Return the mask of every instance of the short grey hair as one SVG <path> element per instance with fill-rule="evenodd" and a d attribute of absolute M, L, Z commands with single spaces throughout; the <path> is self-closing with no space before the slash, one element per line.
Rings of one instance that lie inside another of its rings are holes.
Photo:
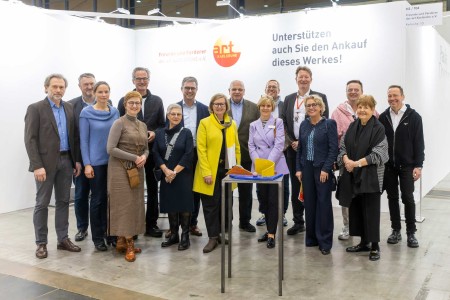
<path fill-rule="evenodd" d="M 147 77 L 150 77 L 150 72 L 148 68 L 141 67 L 137 67 L 133 69 L 132 76 L 133 81 L 135 78 L 135 76 L 136 72 L 141 71 L 145 71 L 147 73 Z"/>
<path fill-rule="evenodd" d="M 191 76 L 187 76 L 189 77 L 185 77 L 183 78 L 181 87 L 183 87 L 186 82 L 193 82 L 195 83 L 197 88 L 198 88 L 198 82 L 196 78 Z"/>
<path fill-rule="evenodd" d="M 78 82 L 80 82 L 82 78 L 93 78 L 95 81 L 95 77 L 94 74 L 90 73 L 82 73 L 78 78 Z"/>
<path fill-rule="evenodd" d="M 173 109 L 177 108 L 181 110 L 182 110 L 182 108 L 179 104 L 173 103 L 175 104 L 170 104 L 167 108 L 167 114 L 166 112 L 167 116 Z"/>
<path fill-rule="evenodd" d="M 55 73 L 49 75 L 45 78 L 44 85 L 46 88 L 49 87 L 51 79 L 56 78 L 64 80 L 65 84 L 65 88 L 67 88 L 68 84 L 68 82 L 66 78 L 61 74 Z"/>

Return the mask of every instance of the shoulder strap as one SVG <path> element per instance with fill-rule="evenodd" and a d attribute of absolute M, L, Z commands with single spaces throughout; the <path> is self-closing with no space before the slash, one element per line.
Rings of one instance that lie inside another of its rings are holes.
<path fill-rule="evenodd" d="M 165 158 L 166 162 L 168 160 L 170 156 L 177 139 L 179 135 L 182 131 L 185 128 L 183 127 L 177 132 L 176 132 L 170 141 L 167 147 L 166 154 L 165 153 Z"/>

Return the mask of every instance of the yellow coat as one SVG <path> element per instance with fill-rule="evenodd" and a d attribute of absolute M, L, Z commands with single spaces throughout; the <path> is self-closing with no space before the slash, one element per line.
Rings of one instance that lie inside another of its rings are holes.
<path fill-rule="evenodd" d="M 193 187 L 193 191 L 207 195 L 213 195 L 220 155 L 223 139 L 222 133 L 223 125 L 219 123 L 213 113 L 210 116 L 201 120 L 197 132 L 197 145 L 198 161 L 196 167 Z M 236 124 L 233 119 L 231 126 L 226 129 L 226 134 L 227 148 L 230 147 L 235 146 L 235 154 L 237 164 L 240 164 L 241 156 Z M 207 185 L 204 181 L 204 176 L 212 176 L 212 184 Z M 232 119 L 226 113 L 224 117 L 225 122 L 228 122 Z"/>

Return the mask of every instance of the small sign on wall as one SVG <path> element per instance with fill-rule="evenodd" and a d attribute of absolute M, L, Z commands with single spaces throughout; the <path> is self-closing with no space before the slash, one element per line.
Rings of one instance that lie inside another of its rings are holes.
<path fill-rule="evenodd" d="M 442 15 L 443 3 L 430 3 L 432 4 L 414 5 L 406 7 L 406 26 L 421 26 L 438 25 L 442 25 Z"/>

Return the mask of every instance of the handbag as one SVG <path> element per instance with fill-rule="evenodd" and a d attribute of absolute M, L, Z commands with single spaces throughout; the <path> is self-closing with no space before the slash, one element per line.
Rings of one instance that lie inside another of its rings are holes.
<path fill-rule="evenodd" d="M 139 186 L 140 182 L 139 172 L 137 168 L 138 167 L 134 167 L 130 169 L 126 169 L 128 177 L 130 186 L 130 188 L 135 188 Z"/>
<path fill-rule="evenodd" d="M 134 162 L 131 166 L 129 163 L 127 168 L 126 164 L 121 160 L 119 160 L 126 171 L 129 182 L 130 188 L 133 188 L 131 189 L 138 187 L 140 184 L 140 179 L 139 172 L 137 168 L 134 164 Z"/>

